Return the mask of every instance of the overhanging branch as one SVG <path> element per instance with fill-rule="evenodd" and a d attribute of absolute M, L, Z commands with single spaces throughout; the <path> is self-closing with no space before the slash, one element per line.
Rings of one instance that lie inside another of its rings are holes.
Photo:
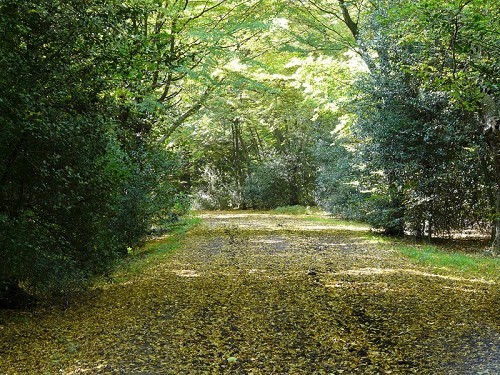
<path fill-rule="evenodd" d="M 214 90 L 222 83 L 222 79 L 217 85 L 213 85 L 206 88 L 206 89 L 198 101 L 179 117 L 175 120 L 158 142 L 159 144 L 163 143 L 183 124 L 187 119 L 195 114 L 202 108 L 206 101 Z"/>

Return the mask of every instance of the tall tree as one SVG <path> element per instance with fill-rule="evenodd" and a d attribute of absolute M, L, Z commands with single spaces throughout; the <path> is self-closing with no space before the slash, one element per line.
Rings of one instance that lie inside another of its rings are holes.
<path fill-rule="evenodd" d="M 426 1 L 386 1 L 356 2 L 310 1 L 301 3 L 313 19 L 322 19 L 318 24 L 327 26 L 344 25 L 355 42 L 350 45 L 363 59 L 369 70 L 369 80 L 361 80 L 358 93 L 368 101 L 356 104 L 359 119 L 352 129 L 350 150 L 357 148 L 361 166 L 369 173 L 380 173 L 378 180 L 384 184 L 377 184 L 373 178 L 366 179 L 364 184 L 358 185 L 358 192 L 368 197 L 378 190 L 377 199 L 393 196 L 388 202 L 380 201 L 380 214 L 392 212 L 392 218 L 385 216 L 387 223 L 401 223 L 400 231 L 409 226 L 422 227 L 415 215 L 432 201 L 434 220 L 449 224 L 459 217 L 462 225 L 484 218 L 484 211 L 477 206 L 486 206 L 481 186 L 486 186 L 486 192 L 490 192 L 497 175 L 496 166 L 495 110 L 498 70 L 495 58 L 498 48 L 498 38 L 495 33 L 497 7 L 489 1 L 452 1 L 448 2 Z M 461 191 L 462 203 L 445 192 L 453 183 Z M 475 171 L 473 180 L 460 179 L 472 165 Z M 341 174 L 352 187 L 361 182 Z M 438 214 L 444 207 L 456 207 L 453 212 Z M 439 193 L 431 190 L 440 188 L 439 180 L 448 181 Z M 442 175 L 446 171 L 455 170 L 456 177 Z M 490 199 L 489 206 L 495 211 L 495 199 Z M 404 179 L 407 170 L 413 181 Z M 481 129 L 486 129 L 481 143 Z M 481 95 L 480 86 L 487 93 Z M 488 193 L 489 198 L 497 193 Z"/>
<path fill-rule="evenodd" d="M 111 225 L 115 198 L 120 189 L 119 175 L 121 168 L 114 146 L 113 125 L 107 102 L 101 98 L 107 87 L 102 79 L 104 71 L 101 54 L 106 49 L 108 40 L 99 36 L 107 21 L 102 15 L 99 2 L 70 1 L 66 2 L 41 1 L 33 2 L 3 1 L 0 5 L 0 24 L 4 34 L 0 42 L 0 219 L 0 282 L 21 286 L 33 292 L 58 292 L 70 289 L 96 274 L 107 272 L 121 244 Z"/>
<path fill-rule="evenodd" d="M 497 56 L 500 52 L 500 39 L 498 35 L 500 11 L 498 1 L 463 0 L 440 2 L 432 1 L 404 2 L 397 12 L 393 7 L 388 18 L 395 27 L 387 28 L 386 34 L 392 38 L 399 38 L 401 44 L 413 49 L 414 59 L 402 62 L 401 69 L 424 80 L 423 86 L 431 90 L 444 91 L 450 96 L 456 107 L 473 115 L 469 122 L 476 125 L 476 131 L 483 133 L 482 142 L 478 147 L 487 152 L 482 157 L 484 167 L 483 172 L 488 193 L 493 225 L 493 246 L 497 252 L 500 245 L 500 223 L 499 219 L 500 197 L 500 169 L 498 125 L 499 111 L 498 89 L 500 82 L 500 67 Z M 457 127 L 457 133 L 464 130 Z"/>
<path fill-rule="evenodd" d="M 195 1 L 187 0 L 161 1 L 153 0 L 123 2 L 122 11 L 119 15 L 124 21 L 117 39 L 117 78 L 122 84 L 116 88 L 115 95 L 125 102 L 120 118 L 123 127 L 132 127 L 134 133 L 145 137 L 152 136 L 164 142 L 190 117 L 199 111 L 209 97 L 220 85 L 223 78 L 216 73 L 218 69 L 231 61 L 235 55 L 243 50 L 246 41 L 256 37 L 262 27 L 259 10 L 264 6 L 262 1 L 220 0 Z M 141 120 L 134 119 L 131 114 L 140 114 Z"/>

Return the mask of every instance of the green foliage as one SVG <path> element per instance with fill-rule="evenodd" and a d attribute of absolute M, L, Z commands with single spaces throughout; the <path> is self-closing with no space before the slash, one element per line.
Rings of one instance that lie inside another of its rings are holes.
<path fill-rule="evenodd" d="M 194 200 L 193 205 L 196 209 L 209 210 L 215 210 L 233 208 L 239 208 L 242 202 L 238 187 L 233 175 L 225 171 L 218 170 L 214 167 L 207 166 L 202 172 L 199 177 L 201 181 L 196 184 L 197 185 L 194 191 Z"/>
<path fill-rule="evenodd" d="M 412 46 L 416 59 L 412 61 L 405 61 L 402 65 L 402 69 L 425 80 L 425 86 L 446 91 L 461 107 L 471 110 L 479 109 L 485 93 L 498 94 L 500 68 L 497 57 L 500 50 L 500 42 L 497 31 L 500 25 L 498 1 L 467 1 L 463 2 L 451 1 L 404 1 L 397 7 L 391 7 L 385 20 L 396 25 L 385 32 L 392 38 L 400 38 L 400 45 Z"/>
<path fill-rule="evenodd" d="M 481 209 L 475 204 L 481 201 L 481 193 L 476 190 L 481 180 L 481 173 L 471 173 L 471 169 L 479 172 L 481 168 L 476 157 L 467 150 L 478 149 L 479 135 L 473 119 L 455 110 L 448 99 L 439 94 L 418 90 L 399 91 L 391 92 L 393 81 L 388 86 L 382 79 L 381 91 L 377 91 L 377 85 L 373 90 L 376 94 L 369 101 L 383 97 L 384 103 L 375 114 L 364 115 L 362 121 L 358 122 L 360 136 L 364 139 L 362 153 L 369 171 L 379 170 L 381 174 L 381 182 L 385 180 L 388 188 L 379 187 L 386 197 L 381 199 L 375 195 L 371 199 L 376 207 L 379 202 L 383 212 L 389 203 L 390 209 L 400 210 L 408 229 L 421 233 L 425 221 L 431 222 L 437 231 L 445 231 L 466 225 L 463 214 L 474 220 L 471 214 Z M 371 178 L 370 185 L 375 187 L 378 182 Z M 404 87 L 405 81 L 399 81 L 400 87 Z M 394 206 L 395 201 L 400 207 Z"/>
<path fill-rule="evenodd" d="M 229 90 L 226 97 L 220 97 L 207 103 L 208 109 L 196 122 L 196 130 L 187 133 L 190 142 L 184 146 L 192 149 L 191 154 L 194 159 L 192 164 L 196 163 L 200 179 L 196 191 L 200 207 L 211 208 L 245 207 L 272 208 L 283 205 L 310 204 L 315 203 L 312 196 L 316 167 L 312 151 L 318 129 L 314 127 L 311 115 L 313 102 L 308 100 L 296 89 L 279 77 L 266 76 L 265 85 L 254 86 L 250 80 L 246 81 L 237 100 L 234 99 L 235 91 Z"/>
<path fill-rule="evenodd" d="M 123 242 L 128 245 L 135 245 L 141 238 L 145 234 L 152 230 L 161 231 L 166 229 L 182 215 L 188 211 L 190 205 L 179 181 L 179 174 L 181 166 L 176 155 L 159 147 L 150 146 L 130 151 L 126 158 L 128 170 L 127 177 L 122 180 L 122 190 L 115 208 L 116 215 L 114 219 L 115 232 L 121 234 Z"/>
<path fill-rule="evenodd" d="M 2 95 L 0 117 L 0 157 L 2 161 L 0 169 L 0 229 L 2 240 L 0 247 L 2 262 L 0 266 L 0 280 L 19 285 L 33 293 L 62 292 L 79 287 L 94 275 L 107 272 L 115 256 L 117 249 L 108 221 L 112 214 L 109 203 L 116 192 L 115 167 L 106 162 L 106 152 L 110 141 L 112 124 L 98 95 L 104 87 L 99 75 L 100 64 L 95 53 L 101 47 L 97 41 L 84 38 L 99 27 L 99 18 L 81 17 L 87 7 L 79 2 L 69 2 L 63 6 L 44 1 L 35 4 L 6 1 L 0 5 L 0 22 L 6 33 L 0 44 L 1 65 L 0 88 Z"/>
<path fill-rule="evenodd" d="M 334 140 L 329 137 L 327 137 L 316 145 L 315 156 L 319 165 L 319 171 L 316 181 L 315 194 L 318 205 L 334 215 L 342 217 L 349 220 L 361 220 L 366 219 L 365 211 L 363 207 L 365 201 L 368 194 L 362 192 L 359 188 L 359 184 L 362 177 L 361 169 L 357 167 L 359 165 L 358 156 L 347 138 L 339 138 Z"/>
<path fill-rule="evenodd" d="M 83 287 L 96 276 L 108 273 L 119 255 L 124 253 L 127 246 L 135 244 L 155 225 L 160 227 L 177 219 L 188 208 L 178 183 L 170 183 L 179 166 L 174 155 L 137 138 L 136 130 L 115 121 L 116 113 L 121 111 L 107 94 L 116 82 L 116 76 L 110 76 L 110 62 L 116 51 L 108 27 L 113 27 L 115 10 L 98 1 L 86 2 L 73 1 L 62 3 L 43 1 L 37 3 L 7 1 L 0 3 L 0 23 L 5 33 L 0 43 L 0 123 L 0 238 L 0 281 L 19 286 L 31 293 L 41 296 L 60 295 Z"/>
<path fill-rule="evenodd" d="M 243 197 L 247 205 L 253 208 L 266 209 L 292 205 L 307 205 L 312 203 L 310 183 L 314 181 L 308 174 L 310 168 L 314 168 L 314 166 L 301 164 L 306 161 L 295 157 L 298 155 L 293 155 L 289 157 L 276 154 L 265 162 L 258 164 L 250 170 L 249 175 L 245 181 L 243 191 Z"/>
<path fill-rule="evenodd" d="M 389 233 L 414 232 L 417 236 L 441 234 L 483 224 L 498 216 L 495 200 L 498 191 L 499 141 L 481 129 L 496 123 L 498 84 L 498 10 L 493 1 L 376 1 L 246 2 L 241 0 L 164 2 L 155 0 L 38 2 L 4 1 L 0 3 L 0 146 L 0 257 L 0 281 L 39 295 L 62 294 L 85 285 L 97 275 L 108 273 L 116 260 L 151 234 L 169 230 L 189 209 L 191 192 L 200 208 L 270 208 L 318 204 L 335 215 L 364 221 Z"/>
<path fill-rule="evenodd" d="M 246 179 L 243 194 L 244 198 L 248 203 L 250 207 L 254 208 L 267 209 L 286 205 L 290 203 L 292 191 L 289 183 L 287 179 L 287 174 L 282 163 L 278 160 L 270 160 L 269 162 L 257 166 L 251 171 L 250 176 Z"/>
<path fill-rule="evenodd" d="M 343 216 L 365 220 L 375 227 L 390 233 L 412 232 L 418 236 L 448 233 L 452 230 L 461 230 L 485 221 L 491 211 L 493 186 L 491 175 L 491 160 L 482 136 L 479 117 L 468 110 L 474 106 L 474 88 L 468 88 L 462 100 L 470 100 L 468 107 L 459 102 L 450 86 L 429 84 L 430 77 L 416 73 L 416 67 L 430 63 L 437 71 L 439 62 L 431 59 L 424 51 L 437 43 L 443 43 L 443 35 L 431 34 L 433 29 L 422 20 L 419 36 L 406 27 L 404 37 L 399 28 L 388 27 L 388 19 L 407 25 L 402 13 L 395 11 L 395 3 L 379 2 L 369 24 L 369 28 L 363 31 L 363 49 L 377 51 L 378 58 L 370 60 L 370 73 L 357 79 L 358 96 L 351 106 L 358 118 L 344 135 L 338 134 L 331 147 L 322 146 L 318 151 L 322 167 L 318 181 L 318 196 L 321 204 L 332 212 Z"/>

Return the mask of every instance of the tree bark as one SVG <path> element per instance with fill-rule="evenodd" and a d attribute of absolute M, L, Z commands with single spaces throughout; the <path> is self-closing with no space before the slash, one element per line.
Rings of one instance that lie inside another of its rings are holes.
<path fill-rule="evenodd" d="M 500 253 L 500 119 L 500 112 L 497 99 L 491 95 L 486 94 L 483 101 L 482 110 L 483 131 L 486 137 L 491 154 L 492 154 L 494 175 L 493 181 L 495 192 L 495 205 L 492 209 L 492 241 L 491 251 L 494 256 Z"/>
<path fill-rule="evenodd" d="M 245 164 L 246 154 L 245 145 L 242 136 L 242 132 L 240 119 L 236 117 L 233 120 L 231 126 L 232 131 L 233 147 L 233 155 L 234 171 L 236 179 L 237 187 L 237 193 L 239 197 L 239 201 L 238 204 L 243 203 L 244 205 L 243 195 L 243 191 L 245 176 Z"/>
<path fill-rule="evenodd" d="M 350 14 L 346 4 L 344 0 L 339 0 L 339 4 L 342 12 L 342 17 L 344 21 L 344 22 L 349 29 L 354 38 L 354 39 L 358 40 L 359 32 L 358 27 L 358 23 L 353 20 Z"/>
<path fill-rule="evenodd" d="M 492 242 L 491 251 L 494 256 L 500 254 L 500 136 L 498 131 L 493 135 L 493 139 L 490 139 L 490 146 L 494 154 L 495 172 L 495 179 L 494 183 L 495 193 L 495 206 L 493 211 L 492 228 Z"/>
<path fill-rule="evenodd" d="M 500 252 L 500 189 L 497 183 L 496 202 L 495 213 L 493 221 L 494 235 L 492 246 L 492 253 L 497 256 Z"/>

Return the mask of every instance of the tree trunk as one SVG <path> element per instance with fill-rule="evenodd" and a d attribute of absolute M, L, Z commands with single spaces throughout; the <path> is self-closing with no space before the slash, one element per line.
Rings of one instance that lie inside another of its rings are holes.
<path fill-rule="evenodd" d="M 427 242 L 430 243 L 432 242 L 433 227 L 432 226 L 432 220 L 430 217 L 428 220 L 427 237 Z"/>
<path fill-rule="evenodd" d="M 491 95 L 486 95 L 483 101 L 482 112 L 483 130 L 487 140 L 494 164 L 494 174 L 493 181 L 495 192 L 495 205 L 492 209 L 492 238 L 493 240 L 491 250 L 492 254 L 496 255 L 500 253 L 500 119 L 500 112 L 498 108 L 498 100 Z"/>
<path fill-rule="evenodd" d="M 500 254 L 500 140 L 497 134 L 495 138 L 489 142 L 494 153 L 495 173 L 495 182 L 494 186 L 495 190 L 495 205 L 493 214 L 492 225 L 492 244 L 491 251 L 494 256 Z"/>
<path fill-rule="evenodd" d="M 497 187 L 496 196 L 496 205 L 492 228 L 493 226 L 493 236 L 492 251 L 493 255 L 496 255 L 500 253 L 500 189 L 497 183 L 496 189 Z"/>
<path fill-rule="evenodd" d="M 232 138 L 233 156 L 232 154 L 233 162 L 233 168 L 234 176 L 236 180 L 238 200 L 238 205 L 242 205 L 244 206 L 239 208 L 247 209 L 243 198 L 243 191 L 246 175 L 247 169 L 248 171 L 247 160 L 248 160 L 246 146 L 243 139 L 242 132 L 242 127 L 240 119 L 236 117 L 232 122 L 231 126 Z"/>

